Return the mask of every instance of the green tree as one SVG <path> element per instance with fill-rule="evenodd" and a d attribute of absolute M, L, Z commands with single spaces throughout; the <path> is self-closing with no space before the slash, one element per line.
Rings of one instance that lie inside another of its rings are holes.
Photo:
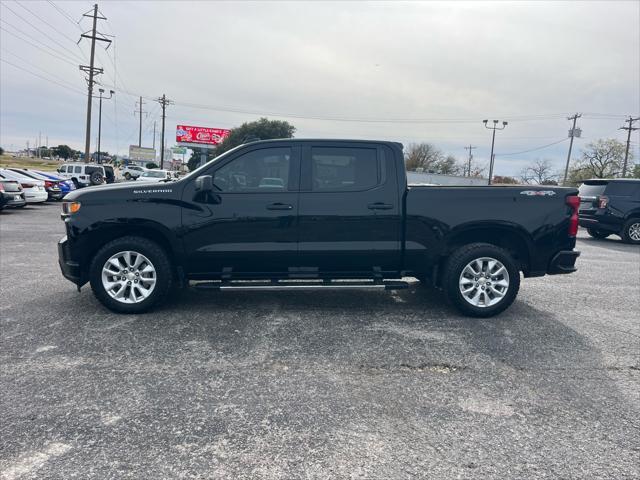
<path fill-rule="evenodd" d="M 64 159 L 68 159 L 74 155 L 74 150 L 70 147 L 67 145 L 57 145 L 59 146 L 53 148 L 52 151 L 53 155 Z"/>
<path fill-rule="evenodd" d="M 158 164 L 157 164 L 153 162 L 148 162 L 145 167 L 148 169 L 155 169 L 159 168 Z"/>
<path fill-rule="evenodd" d="M 4 150 L 1 146 L 0 148 L 0 155 L 3 155 L 4 154 Z"/>
<path fill-rule="evenodd" d="M 632 178 L 640 178 L 640 164 L 635 164 L 632 168 L 630 174 L 627 175 L 631 177 Z"/>
<path fill-rule="evenodd" d="M 233 128 L 230 133 L 224 140 L 215 150 L 215 157 L 239 145 L 253 141 L 261 140 L 285 138 L 292 138 L 296 128 L 286 121 L 270 120 L 266 118 L 261 118 L 257 121 L 244 123 L 239 127 Z"/>
<path fill-rule="evenodd" d="M 589 178 L 615 178 L 621 176 L 625 152 L 625 144 L 615 139 L 600 139 L 587 145 L 585 149 L 581 152 L 581 158 L 575 161 L 569 171 L 567 182 L 572 185 L 576 185 Z M 630 151 L 629 159 L 633 158 Z"/>
<path fill-rule="evenodd" d="M 205 163 L 209 161 L 214 158 L 214 154 L 211 150 L 205 149 L 193 149 L 190 157 L 187 163 L 187 166 L 190 172 L 201 166 L 203 151 L 206 156 Z"/>

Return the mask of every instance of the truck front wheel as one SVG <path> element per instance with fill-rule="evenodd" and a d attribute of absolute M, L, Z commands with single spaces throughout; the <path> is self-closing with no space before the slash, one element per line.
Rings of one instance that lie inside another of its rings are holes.
<path fill-rule="evenodd" d="M 170 261 L 164 250 L 157 244 L 145 238 L 132 236 L 117 238 L 103 246 L 95 255 L 90 266 L 90 282 L 92 290 L 100 302 L 110 310 L 121 313 L 141 313 L 149 310 L 161 301 L 165 299 L 171 287 L 172 279 L 172 271 Z"/>
<path fill-rule="evenodd" d="M 480 243 L 473 243 L 462 247 L 452 253 L 446 263 L 443 274 L 443 286 L 448 300 L 464 314 L 475 317 L 489 317 L 499 314 L 511 305 L 518 293 L 520 282 L 520 275 L 516 264 L 509 252 L 492 244 Z"/>

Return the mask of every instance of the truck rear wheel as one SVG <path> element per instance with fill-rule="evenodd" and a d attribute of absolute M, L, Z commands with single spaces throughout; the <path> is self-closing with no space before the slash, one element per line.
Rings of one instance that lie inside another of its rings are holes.
<path fill-rule="evenodd" d="M 443 286 L 448 300 L 462 312 L 466 315 L 476 317 L 489 317 L 499 314 L 512 304 L 518 293 L 520 282 L 520 275 L 516 263 L 507 251 L 492 244 L 480 243 L 473 243 L 462 247 L 452 253 L 446 263 L 443 274 Z"/>
<path fill-rule="evenodd" d="M 132 236 L 117 238 L 103 246 L 95 255 L 90 266 L 90 282 L 92 290 L 100 302 L 110 310 L 121 313 L 141 313 L 149 310 L 167 297 L 172 283 L 172 271 L 170 261 L 164 250 L 157 244 L 145 238 Z"/>

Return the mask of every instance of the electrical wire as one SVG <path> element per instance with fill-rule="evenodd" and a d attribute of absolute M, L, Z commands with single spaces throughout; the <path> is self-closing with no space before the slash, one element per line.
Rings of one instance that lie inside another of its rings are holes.
<path fill-rule="evenodd" d="M 0 51 L 10 55 L 18 59 L 19 59 L 30 67 L 39 70 L 44 73 L 52 77 L 57 79 L 61 82 L 69 85 L 73 85 L 66 81 L 66 79 L 61 78 L 45 69 L 30 62 L 20 56 L 1 47 L 0 46 Z"/>
<path fill-rule="evenodd" d="M 74 66 L 78 66 L 77 60 L 71 59 L 65 56 L 61 53 L 54 49 L 43 44 L 47 48 L 56 53 L 52 53 L 45 50 L 40 46 L 12 32 L 1 26 L 0 25 L 0 30 L 1 30 L 19 39 L 48 54 L 66 62 Z M 0 22 L 4 23 L 9 26 L 13 28 L 22 34 L 28 37 L 28 35 L 7 22 L 0 18 Z"/>
<path fill-rule="evenodd" d="M 65 18 L 73 24 L 81 31 L 82 31 L 82 29 L 79 24 L 79 21 L 75 21 L 66 11 L 57 5 L 52 1 L 51 0 L 47 0 L 48 3 L 52 6 Z"/>
<path fill-rule="evenodd" d="M 81 57 L 77 56 L 77 53 L 69 49 L 53 38 L 29 21 L 9 7 L 6 3 L 4 6 L 16 16 L 25 22 L 37 31 L 59 46 L 64 50 L 68 52 L 72 55 L 72 58 L 76 58 L 83 62 Z M 18 30 L 15 26 L 13 27 Z"/>
<path fill-rule="evenodd" d="M 495 154 L 496 158 L 498 156 L 509 156 L 522 154 L 531 152 L 543 149 L 560 143 L 565 142 L 568 138 L 569 137 L 551 143 L 530 149 L 518 152 Z"/>
<path fill-rule="evenodd" d="M 18 69 L 47 81 L 58 85 L 69 90 L 80 94 L 84 96 L 86 93 L 64 84 L 58 82 L 49 78 L 47 78 L 39 74 L 33 72 L 17 65 L 5 59 L 0 58 L 0 62 L 1 61 L 10 65 Z"/>

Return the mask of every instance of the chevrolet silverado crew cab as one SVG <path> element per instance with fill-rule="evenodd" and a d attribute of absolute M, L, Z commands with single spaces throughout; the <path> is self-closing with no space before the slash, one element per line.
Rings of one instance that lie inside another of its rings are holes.
<path fill-rule="evenodd" d="M 116 312 L 135 313 L 146 311 L 167 297 L 173 286 L 193 285 L 200 288 L 229 289 L 373 288 L 396 289 L 408 287 L 402 277 L 415 277 L 442 290 L 448 299 L 466 315 L 486 317 L 500 313 L 514 301 L 522 278 L 575 272 L 579 198 L 575 188 L 516 186 L 470 187 L 408 186 L 401 144 L 392 142 L 288 139 L 253 142 L 232 149 L 176 182 L 153 184 L 111 184 L 73 192 L 67 197 L 62 214 L 67 234 L 58 243 L 59 262 L 63 275 L 80 287 L 88 282 L 97 298 L 108 308 Z"/>

